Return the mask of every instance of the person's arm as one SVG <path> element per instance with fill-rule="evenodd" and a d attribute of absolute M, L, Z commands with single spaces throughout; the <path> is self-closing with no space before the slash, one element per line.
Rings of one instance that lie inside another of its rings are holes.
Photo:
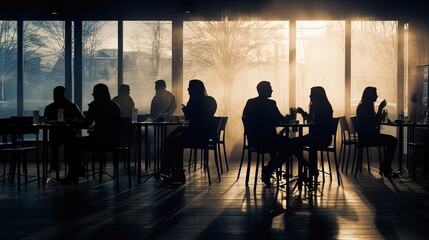
<path fill-rule="evenodd" d="M 172 97 L 171 102 L 170 111 L 170 115 L 172 115 L 176 110 L 177 106 L 177 102 L 175 97 L 172 93 L 171 95 L 171 99 Z"/>

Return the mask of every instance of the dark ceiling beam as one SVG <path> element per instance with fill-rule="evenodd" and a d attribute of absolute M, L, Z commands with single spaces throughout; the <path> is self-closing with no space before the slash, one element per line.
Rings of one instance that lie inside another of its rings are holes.
<path fill-rule="evenodd" d="M 246 16 L 255 16 L 262 19 L 273 20 L 304 19 L 342 19 L 363 18 L 386 19 L 400 19 L 404 20 L 413 19 L 427 20 L 428 1 L 416 0 L 398 0 L 394 1 L 376 0 L 154 0 L 150 1 L 144 0 L 106 0 L 102 2 L 93 0 L 16 0 L 10 1 L 0 8 L 0 19 L 69 19 L 73 20 L 84 19 L 108 20 L 113 19 L 163 19 L 167 20 L 180 18 L 187 19 L 196 19 L 219 20 L 227 14 L 233 17 Z M 185 9 L 192 7 L 191 13 L 186 14 Z M 58 9 L 58 15 L 51 15 L 52 11 Z"/>

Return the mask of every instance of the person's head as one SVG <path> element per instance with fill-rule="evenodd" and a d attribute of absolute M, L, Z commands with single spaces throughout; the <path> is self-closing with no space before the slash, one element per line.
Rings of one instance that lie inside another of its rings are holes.
<path fill-rule="evenodd" d="M 100 83 L 98 84 L 97 84 L 93 87 L 93 91 L 92 95 L 93 95 L 95 101 L 106 101 L 111 99 L 110 96 L 109 90 L 107 85 Z"/>
<path fill-rule="evenodd" d="M 195 79 L 193 79 L 189 81 L 188 91 L 190 96 L 198 96 L 198 95 L 202 96 L 207 95 L 207 93 L 204 84 L 201 80 Z"/>
<path fill-rule="evenodd" d="M 320 86 L 316 86 L 311 88 L 310 99 L 311 102 L 329 102 L 324 88 Z"/>
<path fill-rule="evenodd" d="M 122 95 L 129 95 L 130 93 L 130 86 L 126 84 L 122 84 L 119 89 L 119 94 Z"/>
<path fill-rule="evenodd" d="M 258 83 L 257 88 L 258 93 L 259 97 L 268 98 L 270 98 L 272 94 L 273 91 L 269 81 L 262 81 Z"/>
<path fill-rule="evenodd" d="M 155 90 L 157 91 L 166 89 L 166 82 L 164 80 L 160 79 L 160 80 L 155 81 Z"/>
<path fill-rule="evenodd" d="M 378 96 L 377 93 L 377 89 L 374 87 L 370 86 L 365 88 L 362 95 L 361 100 L 362 103 L 373 103 L 377 100 Z"/>
<path fill-rule="evenodd" d="M 54 102 L 62 102 L 66 100 L 66 88 L 62 86 L 58 86 L 53 89 L 53 96 Z"/>

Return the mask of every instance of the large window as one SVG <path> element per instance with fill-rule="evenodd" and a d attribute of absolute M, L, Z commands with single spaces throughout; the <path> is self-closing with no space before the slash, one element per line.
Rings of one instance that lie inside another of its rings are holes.
<path fill-rule="evenodd" d="M 6 117 L 17 114 L 17 31 L 17 21 L 0 21 L 0 117 Z"/>
<path fill-rule="evenodd" d="M 368 86 L 373 86 L 377 88 L 379 98 L 376 105 L 385 98 L 388 102 L 387 109 L 389 112 L 389 118 L 396 119 L 397 107 L 397 53 L 398 35 L 397 37 L 398 23 L 395 21 L 352 21 L 351 38 L 351 102 L 352 104 L 351 113 L 355 115 L 356 107 L 361 98 L 363 90 Z"/>
<path fill-rule="evenodd" d="M 273 97 L 277 102 L 280 109 L 284 114 L 288 111 L 289 103 L 288 95 L 289 87 L 289 25 L 288 21 L 230 21 L 226 19 L 222 21 L 192 21 L 184 23 L 184 60 L 183 103 L 187 102 L 189 98 L 187 90 L 189 80 L 196 78 L 202 80 L 205 84 L 208 94 L 212 96 L 217 100 L 218 108 L 216 115 L 224 115 L 229 117 L 228 125 L 235 124 L 240 128 L 242 112 L 247 99 L 257 97 L 256 85 L 263 80 L 270 81 L 273 89 Z"/>
<path fill-rule="evenodd" d="M 38 110 L 43 114 L 44 107 L 53 101 L 52 95 L 52 91 L 54 87 L 59 85 L 64 86 L 65 82 L 64 59 L 64 22 L 60 21 L 24 21 L 24 36 L 23 40 L 24 56 L 24 77 L 23 81 L 24 97 L 24 115 L 31 115 L 32 110 Z"/>
<path fill-rule="evenodd" d="M 155 94 L 154 86 L 154 82 L 159 79 L 165 80 L 167 84 L 167 90 L 171 91 L 172 87 L 172 54 L 171 50 L 172 34 L 172 23 L 169 21 L 125 21 L 123 25 L 124 33 L 124 46 L 123 69 L 124 83 L 130 85 L 131 91 L 131 95 L 135 103 L 139 113 L 149 113 L 151 100 Z"/>
<path fill-rule="evenodd" d="M 296 26 L 297 69 L 296 98 L 297 107 L 301 107 L 308 111 L 310 88 L 316 86 L 323 86 L 336 116 L 344 115 L 345 109 L 344 99 L 345 93 L 345 47 L 344 43 L 345 35 L 345 21 L 297 21 Z"/>
<path fill-rule="evenodd" d="M 93 99 L 92 94 L 93 86 L 99 83 L 103 83 L 108 86 L 112 98 L 117 95 L 118 83 L 117 79 L 118 41 L 118 25 L 116 21 L 84 21 L 82 24 L 82 66 L 83 72 L 82 81 L 82 98 L 83 100 L 82 109 L 87 111 L 88 105 Z"/>

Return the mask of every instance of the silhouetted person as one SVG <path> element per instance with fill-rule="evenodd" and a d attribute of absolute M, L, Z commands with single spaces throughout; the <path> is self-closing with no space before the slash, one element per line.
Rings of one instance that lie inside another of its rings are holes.
<path fill-rule="evenodd" d="M 57 120 L 58 109 L 63 109 L 64 113 L 64 118 L 65 122 L 81 121 L 85 118 L 78 106 L 67 99 L 66 88 L 62 86 L 58 86 L 53 89 L 53 102 L 46 106 L 44 112 L 44 117 L 46 117 L 47 121 L 52 122 Z M 73 138 L 80 137 L 80 132 L 76 130 L 65 128 L 67 129 L 58 129 L 54 128 L 49 131 L 50 145 L 52 153 L 52 160 L 50 166 L 51 170 L 57 170 L 59 165 L 59 151 L 60 147 L 64 142 L 69 140 L 73 141 Z"/>
<path fill-rule="evenodd" d="M 61 182 L 64 184 L 69 184 L 77 181 L 78 177 L 82 175 L 83 166 L 81 164 L 81 148 L 88 148 L 94 150 L 107 150 L 116 147 L 119 142 L 119 127 L 121 112 L 121 110 L 117 103 L 113 102 L 110 97 L 109 88 L 104 84 L 98 84 L 93 87 L 93 93 L 92 93 L 94 100 L 89 105 L 85 119 L 81 122 L 77 123 L 75 126 L 79 128 L 89 128 L 91 125 L 91 131 L 88 131 L 89 136 L 80 138 L 78 143 L 76 143 L 73 153 L 75 156 L 69 163 L 70 168 L 68 174 Z"/>
<path fill-rule="evenodd" d="M 288 121 L 281 113 L 278 108 L 275 100 L 269 99 L 272 95 L 273 91 L 269 81 L 261 81 L 257 86 L 258 96 L 247 101 L 243 111 L 243 116 L 247 124 L 246 132 L 248 139 L 254 140 L 252 144 L 259 148 L 269 151 L 273 162 L 276 157 L 277 153 L 281 147 L 287 145 L 287 139 L 283 136 L 277 134 L 276 127 L 283 121 Z M 264 175 L 263 182 L 270 185 L 270 178 L 271 174 L 267 175 Z"/>
<path fill-rule="evenodd" d="M 184 184 L 186 180 L 183 167 L 183 149 L 187 147 L 204 144 L 206 143 L 215 130 L 213 125 L 214 121 L 214 117 L 217 107 L 216 101 L 213 97 L 208 96 L 203 81 L 196 79 L 190 80 L 188 90 L 190 98 L 186 106 L 183 105 L 182 110 L 186 118 L 189 122 L 186 127 L 178 127 L 168 136 L 167 143 L 167 149 L 166 156 L 171 163 L 172 173 L 171 178 L 166 181 L 174 183 L 179 183 Z M 164 170 L 167 166 L 163 166 Z"/>
<path fill-rule="evenodd" d="M 396 149 L 397 143 L 397 139 L 390 135 L 380 133 L 380 124 L 384 116 L 382 112 L 387 104 L 386 100 L 383 100 L 378 107 L 377 113 L 375 111 L 374 104 L 378 97 L 377 93 L 377 89 L 374 87 L 367 87 L 363 92 L 361 100 L 357 108 L 356 112 L 357 118 L 359 139 L 359 143 L 365 146 L 385 146 L 386 150 L 385 159 L 380 167 L 380 173 L 386 177 L 397 176 L 397 174 L 392 172 L 391 165 Z"/>
<path fill-rule="evenodd" d="M 112 99 L 115 102 L 120 106 L 121 110 L 121 117 L 126 118 L 132 118 L 132 112 L 134 108 L 135 104 L 131 96 L 130 95 L 130 89 L 129 85 L 124 84 L 120 86 L 119 90 L 119 94 Z"/>
<path fill-rule="evenodd" d="M 312 149 L 319 148 L 323 148 L 329 146 L 332 140 L 332 133 L 333 111 L 332 107 L 328 99 L 325 91 L 323 87 L 317 86 L 311 88 L 309 110 L 309 112 L 305 112 L 302 108 L 298 107 L 297 112 L 301 114 L 304 119 L 314 124 L 309 127 L 309 133 L 303 136 L 290 139 L 290 147 L 292 147 L 293 154 L 297 157 L 300 162 L 304 164 L 308 161 L 303 158 L 303 146 L 308 146 Z M 283 161 L 272 161 L 268 162 L 267 166 L 263 168 L 262 175 L 263 180 L 269 178 L 274 170 L 276 168 L 282 165 L 285 158 L 278 158 Z M 309 159 L 310 175 L 317 175 L 318 173 L 315 159 Z M 314 152 L 310 155 L 314 156 Z"/>
<path fill-rule="evenodd" d="M 155 88 L 156 92 L 151 102 L 150 113 L 154 118 L 166 116 L 166 115 L 171 116 L 177 108 L 177 104 L 175 96 L 170 92 L 166 90 L 166 84 L 164 80 L 158 80 L 156 81 L 155 82 Z"/>

